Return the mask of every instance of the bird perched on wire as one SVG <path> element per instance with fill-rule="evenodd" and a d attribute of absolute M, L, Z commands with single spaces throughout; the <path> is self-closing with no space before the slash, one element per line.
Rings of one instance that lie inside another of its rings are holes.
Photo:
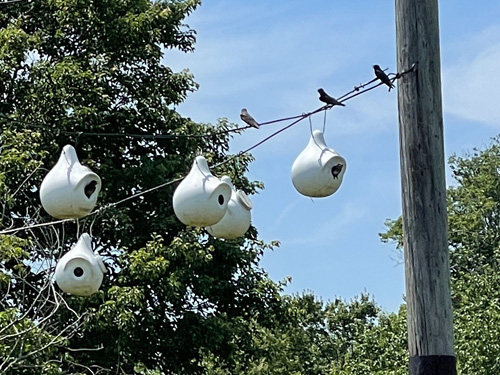
<path fill-rule="evenodd" d="M 259 124 L 256 121 L 248 112 L 246 108 L 244 108 L 241 110 L 240 117 L 246 124 L 258 129 L 259 128 Z"/>
<path fill-rule="evenodd" d="M 338 164 L 332 167 L 331 170 L 332 175 L 334 179 L 338 179 L 338 177 L 340 174 L 343 168 L 343 164 L 339 163 Z"/>
<path fill-rule="evenodd" d="M 341 106 L 345 106 L 345 105 L 329 95 L 328 95 L 322 88 L 318 89 L 319 95 L 320 93 L 319 100 L 325 103 L 333 106 L 337 105 Z"/>
<path fill-rule="evenodd" d="M 378 79 L 389 87 L 389 91 L 396 86 L 392 83 L 390 79 L 385 72 L 381 69 L 379 65 L 373 65 L 374 70 L 375 74 Z"/>

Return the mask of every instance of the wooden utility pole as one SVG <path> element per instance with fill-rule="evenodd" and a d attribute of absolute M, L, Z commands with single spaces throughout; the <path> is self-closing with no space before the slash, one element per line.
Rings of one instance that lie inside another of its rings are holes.
<path fill-rule="evenodd" d="M 396 0 L 396 23 L 398 71 L 403 71 L 416 64 L 415 72 L 404 75 L 398 82 L 398 100 L 400 135 L 400 145 L 406 284 L 406 296 L 408 316 L 409 375 L 456 375 L 456 362 L 454 346 L 450 284 L 449 254 L 447 236 L 447 217 L 441 86 L 438 8 L 438 0 Z"/>

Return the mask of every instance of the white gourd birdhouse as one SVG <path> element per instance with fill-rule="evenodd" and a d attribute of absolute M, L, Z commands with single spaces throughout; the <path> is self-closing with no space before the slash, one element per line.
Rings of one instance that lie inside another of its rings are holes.
<path fill-rule="evenodd" d="M 299 155 L 293 163 L 291 173 L 293 185 L 299 193 L 309 197 L 326 197 L 336 192 L 341 185 L 346 168 L 346 160 L 335 151 L 327 147 L 322 132 L 318 130 L 314 130 L 310 140 L 306 147 Z"/>
<path fill-rule="evenodd" d="M 232 183 L 231 179 L 227 176 L 224 176 L 220 179 L 231 187 L 232 191 L 231 197 L 224 217 L 217 223 L 206 228 L 211 235 L 219 238 L 232 239 L 240 237 L 244 235 L 250 226 L 251 222 L 251 210 L 253 206 L 247 195 L 242 191 L 235 188 Z"/>
<path fill-rule="evenodd" d="M 106 268 L 100 256 L 92 251 L 91 238 L 87 233 L 83 233 L 75 245 L 61 258 L 57 264 L 55 272 L 56 282 L 63 291 L 69 294 L 80 296 L 89 296 L 97 292 L 102 282 L 104 273 L 106 273 Z"/>
<path fill-rule="evenodd" d="M 58 161 L 45 177 L 40 187 L 40 198 L 42 205 L 47 212 L 52 216 L 59 219 L 74 218 L 80 218 L 89 214 L 96 205 L 98 195 L 101 189 L 101 178 L 87 167 L 80 164 L 74 147 L 70 145 L 65 145 Z"/>
<path fill-rule="evenodd" d="M 227 183 L 212 175 L 209 169 L 206 159 L 202 156 L 197 156 L 189 173 L 178 186 L 173 195 L 173 205 L 174 211 L 178 219 L 186 225 L 203 227 L 215 224 L 221 220 L 226 212 L 228 203 L 231 196 L 231 188 Z"/>

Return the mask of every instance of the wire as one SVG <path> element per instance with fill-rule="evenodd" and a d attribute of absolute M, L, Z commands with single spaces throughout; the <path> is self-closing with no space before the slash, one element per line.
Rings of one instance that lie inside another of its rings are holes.
<path fill-rule="evenodd" d="M 355 87 L 349 92 L 338 98 L 339 101 L 342 102 L 349 100 L 357 96 L 372 90 L 384 84 L 380 82 L 373 86 L 366 89 L 364 88 L 375 82 L 379 80 L 378 78 L 374 78 L 368 82 Z M 395 73 L 389 73 L 389 75 L 395 74 L 393 78 L 391 78 L 391 83 L 402 77 L 407 74 L 416 71 L 417 64 L 415 62 L 411 67 L 401 72 Z M 386 70 L 388 69 L 384 69 L 384 71 Z"/>
<path fill-rule="evenodd" d="M 29 122 L 13 119 L 4 114 L 0 114 L 0 117 L 11 122 L 24 125 L 25 127 L 45 130 L 53 133 L 69 135 L 74 135 L 78 137 L 83 136 L 112 137 L 125 137 L 147 139 L 170 139 L 193 138 L 202 138 L 215 136 L 245 130 L 252 127 L 250 125 L 231 129 L 223 130 L 210 134 L 172 134 L 130 133 L 107 133 L 93 132 L 69 131 L 57 129 Z M 370 91 L 384 83 L 381 82 L 364 90 L 364 88 L 378 80 L 378 78 L 374 78 L 368 82 L 354 87 L 354 89 L 338 98 L 339 102 L 344 102 L 364 93 Z M 304 114 L 281 118 L 265 122 L 259 123 L 260 126 L 264 125 L 268 125 L 289 120 L 302 119 Z M 414 71 L 416 64 L 413 64 L 411 68 L 395 75 L 391 80 L 391 83 L 408 73 Z M 327 105 L 325 109 L 329 109 L 332 107 Z M 101 126 L 107 125 L 106 123 L 102 123 Z M 310 114 L 317 113 L 315 111 Z"/>
<path fill-rule="evenodd" d="M 230 157 L 223 161 L 212 166 L 212 168 L 216 168 L 238 158 L 266 142 L 272 138 L 300 122 L 306 118 L 309 118 L 312 130 L 311 116 L 325 110 L 325 123 L 326 121 L 326 111 L 331 109 L 333 105 L 324 105 L 316 110 L 298 115 L 261 123 L 258 125 L 265 125 L 290 120 L 295 120 L 286 126 L 268 136 L 254 145 Z M 108 204 L 87 215 L 87 217 L 99 214 L 124 202 L 131 200 L 149 193 L 169 185 L 182 181 L 186 177 L 184 176 L 169 181 L 143 191 L 137 193 L 113 203 Z M 351 91 L 339 98 L 341 102 L 349 100 L 361 94 L 369 91 L 383 84 L 382 82 L 363 90 L 360 90 L 378 80 L 376 77 L 367 83 L 356 87 Z M 18 228 L 13 228 L 0 231 L 0 235 L 52 225 L 78 220 L 75 218 L 69 218 L 50 222 L 30 225 Z M 153 135 L 147 134 L 143 135 L 135 134 L 97 133 L 65 132 L 65 133 L 93 135 L 104 135 L 131 136 L 156 138 L 163 137 L 176 138 L 181 136 L 173 135 Z M 391 83 L 408 73 L 415 71 L 417 64 L 413 64 L 408 70 L 396 74 L 391 80 Z M 220 134 L 249 128 L 250 126 L 228 130 L 215 134 Z M 210 136 L 208 135 L 191 135 L 193 136 Z M 2 113 L 0 116 L 6 118 Z M 18 120 L 12 120 L 16 122 L 21 122 Z M 53 130 L 51 127 L 46 129 Z M 184 135 L 189 137 L 190 135 Z"/>
<path fill-rule="evenodd" d="M 0 5 L 2 5 L 16 3 L 21 2 L 26 0 L 8 0 L 6 1 L 0 1 Z"/>
<path fill-rule="evenodd" d="M 53 128 L 41 125 L 10 118 L 4 114 L 0 114 L 0 117 L 11 122 L 23 125 L 27 128 L 42 129 L 54 133 L 59 134 L 81 136 L 115 137 L 125 137 L 147 139 L 170 139 L 193 138 L 199 138 L 210 137 L 214 135 L 219 135 L 227 133 L 240 131 L 249 128 L 249 126 L 220 131 L 213 134 L 154 134 L 146 133 L 142 134 L 138 133 L 107 133 L 93 132 L 71 131 L 67 131 Z M 101 126 L 107 124 L 100 124 Z"/>
<path fill-rule="evenodd" d="M 70 219 L 65 219 L 44 223 L 35 224 L 18 228 L 13 228 L 6 230 L 0 231 L 0 235 L 5 234 L 13 233 L 19 231 L 20 231 L 37 228 L 46 226 L 50 225 L 54 225 L 67 222 L 76 220 L 76 218 L 68 218 Z"/>
<path fill-rule="evenodd" d="M 324 135 L 326 128 L 326 123 L 327 113 L 325 110 L 324 114 L 323 129 L 322 131 Z"/>
<path fill-rule="evenodd" d="M 140 192 L 116 202 L 102 207 L 91 214 L 97 214 L 108 209 L 116 206 L 122 203 L 135 198 L 149 193 L 156 190 L 172 184 L 178 182 L 182 181 L 185 177 L 186 176 L 183 176 L 167 182 L 156 186 L 152 188 Z"/>
<path fill-rule="evenodd" d="M 186 177 L 180 177 L 162 184 L 158 185 L 154 187 L 140 192 L 135 194 L 113 203 L 108 204 L 90 213 L 86 217 L 97 215 L 124 202 L 138 197 L 144 195 L 161 188 L 175 183 L 179 182 Z M 60 220 L 37 224 L 22 227 L 18 228 L 13 228 L 6 230 L 0 231 L 0 235 L 3 234 L 7 234 L 19 231 L 36 228 L 63 223 L 71 221 L 77 221 L 79 218 L 69 218 Z"/>
<path fill-rule="evenodd" d="M 72 131 L 67 131 L 53 128 L 33 123 L 10 118 L 4 114 L 0 114 L 0 117 L 11 122 L 23 125 L 27 128 L 42 129 L 56 134 L 73 135 L 77 137 L 84 136 L 111 137 L 125 137 L 147 139 L 174 139 L 197 138 L 213 137 L 214 136 L 245 130 L 253 127 L 249 126 L 238 127 L 233 129 L 222 130 L 211 134 L 154 134 L 146 133 L 142 134 L 138 133 L 108 133 L 94 132 Z M 296 116 L 282 118 L 266 122 L 259 123 L 259 126 L 272 124 L 298 118 L 302 115 L 298 115 Z M 100 124 L 101 126 L 107 124 Z"/>
<path fill-rule="evenodd" d="M 312 112 L 292 117 L 298 119 L 285 127 L 275 132 L 251 147 L 234 155 L 223 161 L 211 167 L 216 168 L 240 157 L 244 154 L 264 143 L 278 134 L 317 112 L 328 109 L 324 106 Z M 185 176 L 177 178 L 140 192 L 113 203 L 104 206 L 86 216 L 87 217 L 97 215 L 126 201 L 131 200 L 149 193 L 156 190 L 183 180 Z M 0 235 L 12 233 L 20 231 L 43 227 L 77 220 L 76 218 L 70 218 L 61 220 L 60 220 L 26 226 L 17 228 L 13 228 L 1 231 L 0 230 Z"/>
<path fill-rule="evenodd" d="M 298 119 L 281 129 L 273 133 L 259 142 L 245 150 L 238 153 L 232 157 L 221 162 L 215 165 L 214 164 L 214 168 L 224 164 L 254 149 L 280 133 L 295 125 L 306 118 L 312 116 L 312 115 L 322 111 L 327 110 L 332 108 L 331 106 L 325 105 L 311 112 L 303 114 L 299 116 L 293 117 Z"/>

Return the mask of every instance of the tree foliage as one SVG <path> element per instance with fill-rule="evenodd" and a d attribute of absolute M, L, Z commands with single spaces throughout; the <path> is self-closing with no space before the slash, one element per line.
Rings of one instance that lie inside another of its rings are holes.
<path fill-rule="evenodd" d="M 500 269 L 500 147 L 499 138 L 495 138 L 490 146 L 483 150 L 475 149 L 463 156 L 452 155 L 449 162 L 454 182 L 447 192 L 448 206 L 448 230 L 452 284 L 452 298 L 454 313 L 455 345 L 459 371 L 464 374 L 493 374 L 499 371 L 500 346 L 497 344 L 500 332 L 497 328 L 500 317 L 500 308 L 498 304 L 500 285 L 499 273 Z M 383 235 L 385 240 L 393 240 L 401 246 L 403 229 L 400 220 L 388 222 L 388 231 Z"/>
<path fill-rule="evenodd" d="M 0 102 L 1 150 L 0 159 L 1 229 L 51 221 L 39 204 L 38 189 L 42 179 L 58 158 L 61 148 L 67 143 L 75 145 L 81 161 L 98 173 L 104 184 L 98 201 L 104 210 L 75 224 L 67 223 L 3 235 L 0 242 L 2 305 L 0 316 L 0 368 L 5 374 L 81 373 L 202 373 L 206 366 L 203 361 L 210 356 L 218 358 L 221 367 L 245 366 L 244 353 L 252 341 L 247 318 L 264 327 L 270 325 L 280 309 L 280 285 L 274 284 L 258 266 L 258 261 L 267 245 L 257 239 L 255 228 L 249 231 L 246 238 L 230 241 L 213 239 L 201 230 L 188 229 L 176 219 L 171 204 L 174 184 L 116 205 L 108 205 L 186 174 L 194 157 L 202 151 L 211 165 L 228 160 L 228 131 L 234 126 L 222 118 L 216 125 L 195 123 L 176 112 L 175 107 L 198 87 L 189 71 L 174 72 L 164 62 L 163 51 L 172 47 L 188 53 L 194 49 L 195 32 L 182 22 L 200 3 L 195 0 L 176 1 L 118 0 L 38 0 L 34 2 L 22 1 L 4 5 L 0 14 Z M 109 271 L 100 292 L 87 299 L 63 295 L 52 280 L 55 263 L 85 230 L 92 234 L 95 246 L 104 257 Z M 217 168 L 213 173 L 229 175 L 240 189 L 252 195 L 262 184 L 249 181 L 243 176 L 253 157 L 242 154 L 238 159 Z M 140 134 L 164 136 L 158 139 Z"/>
<path fill-rule="evenodd" d="M 51 222 L 38 200 L 40 182 L 58 158 L 62 146 L 73 143 L 82 162 L 98 173 L 104 184 L 99 198 L 100 212 L 74 223 L 55 224 L 0 234 L 0 372 L 7 374 L 168 374 L 251 375 L 294 374 L 309 375 L 386 374 L 399 375 L 407 373 L 405 308 L 394 314 L 385 314 L 369 296 L 363 295 L 349 302 L 339 299 L 325 303 L 310 294 L 283 296 L 283 283 L 273 283 L 258 264 L 263 252 L 276 245 L 259 241 L 255 227 L 250 229 L 243 239 L 223 240 L 211 237 L 202 229 L 187 228 L 175 218 L 171 203 L 175 183 L 139 196 L 134 195 L 186 175 L 195 156 L 202 153 L 215 168 L 215 175 L 228 174 L 238 188 L 252 195 L 263 185 L 245 177 L 252 155 L 230 156 L 228 144 L 233 125 L 221 118 L 215 125 L 195 123 L 174 110 L 198 86 L 189 71 L 173 72 L 162 53 L 171 47 L 188 53 L 194 50 L 195 34 L 183 21 L 200 3 L 196 0 L 153 1 L 145 0 L 24 0 L 2 5 L 0 22 L 0 230 Z M 457 354 L 463 374 L 490 374 L 498 372 L 498 319 L 498 271 L 500 203 L 500 147 L 496 139 L 490 148 L 462 157 L 453 156 L 449 162 L 457 184 L 448 190 L 449 237 L 452 270 Z M 90 233 L 109 270 L 100 291 L 87 299 L 63 294 L 53 279 L 54 266 L 82 232 Z M 401 241 L 401 220 L 387 221 L 388 229 L 381 239 Z"/>

